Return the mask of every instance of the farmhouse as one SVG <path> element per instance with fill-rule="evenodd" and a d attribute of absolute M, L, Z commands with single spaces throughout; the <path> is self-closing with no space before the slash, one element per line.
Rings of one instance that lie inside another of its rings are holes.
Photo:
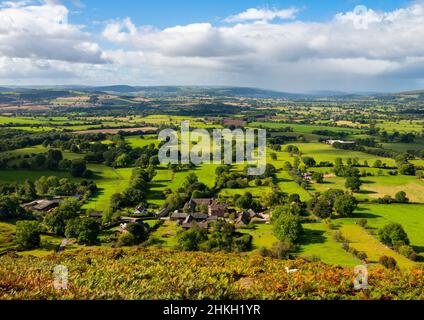
<path fill-rule="evenodd" d="M 208 217 L 207 215 L 203 214 L 191 214 L 186 217 L 186 218 L 181 224 L 184 229 L 189 229 L 197 225 L 202 228 L 208 229 L 209 227 L 209 222 L 207 221 Z"/>
<path fill-rule="evenodd" d="M 194 212 L 196 209 L 197 208 L 202 208 L 200 207 L 205 206 L 207 207 L 215 203 L 215 200 L 212 198 L 200 198 L 198 199 L 192 199 L 190 200 L 188 205 L 190 212 Z"/>
<path fill-rule="evenodd" d="M 42 200 L 38 200 L 25 204 L 23 204 L 22 207 L 23 208 L 30 211 L 37 212 L 47 212 L 58 207 L 59 205 L 59 200 L 54 200 L 40 199 Z"/>
<path fill-rule="evenodd" d="M 327 140 L 326 143 L 327 144 L 332 146 L 337 143 L 340 144 L 355 144 L 355 142 L 353 141 L 336 140 Z"/>
<path fill-rule="evenodd" d="M 208 207 L 208 215 L 210 216 L 214 216 L 223 218 L 228 212 L 228 207 L 227 205 L 223 205 L 213 204 Z"/>
<path fill-rule="evenodd" d="M 236 228 L 239 228 L 243 226 L 249 225 L 252 218 L 251 219 L 251 214 L 248 212 L 243 212 L 241 213 L 240 213 L 236 221 Z"/>
<path fill-rule="evenodd" d="M 184 221 L 188 216 L 188 214 L 186 213 L 181 212 L 177 211 L 176 211 L 171 215 L 170 220 L 173 221 Z"/>
<path fill-rule="evenodd" d="M 146 213 L 146 208 L 141 206 L 140 206 L 136 208 L 134 212 L 135 215 L 142 215 Z"/>
<path fill-rule="evenodd" d="M 120 221 L 123 223 L 131 224 L 132 223 L 138 223 L 142 220 L 140 218 L 128 217 L 120 217 Z"/>

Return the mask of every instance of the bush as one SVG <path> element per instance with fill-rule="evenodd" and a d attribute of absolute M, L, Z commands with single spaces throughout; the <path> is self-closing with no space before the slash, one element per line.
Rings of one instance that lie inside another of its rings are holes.
<path fill-rule="evenodd" d="M 334 240 L 337 242 L 343 242 L 345 239 L 341 232 L 342 231 L 336 231 L 333 236 Z"/>
<path fill-rule="evenodd" d="M 321 258 L 319 256 L 315 255 L 310 255 L 306 256 L 301 257 L 308 262 L 310 263 L 314 263 L 321 262 Z"/>
<path fill-rule="evenodd" d="M 397 251 L 402 255 L 409 259 L 413 261 L 416 261 L 417 257 L 417 255 L 412 247 L 407 245 L 403 245 L 403 246 L 398 247 Z"/>
<path fill-rule="evenodd" d="M 303 231 L 302 225 L 299 217 L 295 215 L 286 212 L 284 207 L 279 207 L 274 211 L 273 215 L 278 216 L 273 222 L 273 230 L 275 235 L 278 240 L 283 241 L 287 241 L 292 243 L 296 243 L 299 239 Z"/>
<path fill-rule="evenodd" d="M 366 227 L 368 223 L 367 219 L 361 219 L 358 221 L 358 225 L 362 227 L 363 228 L 365 228 Z"/>
<path fill-rule="evenodd" d="M 379 231 L 379 237 L 381 242 L 386 245 L 390 247 L 394 247 L 398 245 L 401 243 L 407 245 L 409 245 L 410 242 L 408 237 L 406 233 L 401 225 L 397 223 L 392 223 L 385 226 L 381 229 Z"/>
<path fill-rule="evenodd" d="M 368 257 L 366 253 L 364 252 L 358 252 L 356 256 L 356 257 L 362 261 L 366 261 L 366 260 Z"/>
<path fill-rule="evenodd" d="M 392 257 L 383 256 L 379 258 L 379 263 L 385 267 L 385 268 L 394 270 L 395 269 L 397 268 L 397 264 L 396 260 Z"/>
<path fill-rule="evenodd" d="M 40 236 L 40 226 L 38 222 L 32 221 L 20 221 L 16 223 L 16 235 L 14 240 L 17 246 L 18 250 L 29 250 L 37 248 L 40 246 L 41 239 Z"/>
<path fill-rule="evenodd" d="M 201 243 L 206 241 L 208 239 L 207 234 L 205 230 L 198 227 L 195 227 L 183 232 L 178 235 L 178 247 L 180 250 L 187 251 L 198 251 L 200 248 Z"/>
<path fill-rule="evenodd" d="M 238 252 L 245 252 L 251 250 L 253 237 L 251 235 L 247 234 L 243 236 L 238 238 L 235 238 L 233 242 L 233 251 Z"/>
<path fill-rule="evenodd" d="M 118 237 L 118 245 L 121 246 L 131 246 L 135 243 L 135 239 L 133 235 L 129 232 L 125 231 Z"/>

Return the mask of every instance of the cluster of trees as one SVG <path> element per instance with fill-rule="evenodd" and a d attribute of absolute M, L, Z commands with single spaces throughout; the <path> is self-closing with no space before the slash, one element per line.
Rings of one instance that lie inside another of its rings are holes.
<path fill-rule="evenodd" d="M 118 245 L 121 246 L 131 246 L 138 245 L 147 240 L 149 236 L 150 228 L 148 224 L 141 222 L 137 222 L 139 223 L 132 223 L 127 225 L 126 230 L 124 230 L 122 234 L 119 236 L 118 241 Z"/>
<path fill-rule="evenodd" d="M 66 238 L 71 239 L 77 239 L 79 244 L 92 245 L 96 244 L 98 241 L 98 237 L 101 229 L 99 223 L 95 220 L 91 218 L 85 218 L 77 217 L 67 221 L 65 229 L 65 234 Z"/>
<path fill-rule="evenodd" d="M 341 190 L 331 189 L 323 193 L 315 193 L 312 199 L 308 203 L 308 207 L 309 211 L 318 217 L 324 219 L 333 217 L 335 213 L 340 217 L 344 217 L 351 216 L 356 209 L 358 205 L 357 199 L 348 192 Z"/>
<path fill-rule="evenodd" d="M 13 219 L 25 219 L 31 217 L 31 215 L 24 210 L 20 205 L 20 201 L 18 197 L 14 195 L 2 195 L 4 194 L 0 195 L 0 221 L 5 221 Z"/>
<path fill-rule="evenodd" d="M 69 179 L 65 178 L 60 179 L 56 176 L 52 176 L 48 177 L 43 176 L 38 179 L 33 184 L 29 181 L 25 182 L 24 186 L 27 190 L 31 190 L 32 194 L 34 189 L 36 195 L 41 196 L 67 196 L 80 195 L 85 198 L 89 198 L 98 190 L 97 186 L 93 181 L 89 181 L 85 180 L 78 182 L 74 182 Z"/>
<path fill-rule="evenodd" d="M 149 189 L 149 185 L 152 180 L 156 174 L 156 170 L 151 166 L 146 169 L 139 168 L 135 168 L 132 173 L 130 180 L 129 187 L 122 193 L 116 193 L 112 195 L 110 205 L 111 211 L 115 212 L 122 208 L 131 207 L 129 206 L 145 205 L 146 195 Z"/>
<path fill-rule="evenodd" d="M 33 200 L 37 197 L 46 196 L 67 196 L 80 195 L 86 199 L 93 195 L 98 190 L 96 184 L 92 181 L 84 180 L 80 182 L 74 182 L 66 178 L 59 179 L 58 177 L 54 176 L 48 177 L 42 176 L 34 182 L 27 179 L 24 184 L 10 183 L 5 183 L 0 185 L 0 193 L 4 196 L 15 196 L 18 201 L 29 201 Z"/>
<path fill-rule="evenodd" d="M 248 170 L 250 166 L 246 166 L 243 173 L 235 172 L 231 172 L 231 165 L 223 165 L 218 167 L 215 172 L 216 176 L 216 181 L 215 188 L 218 189 L 229 188 L 233 189 L 244 188 L 249 186 L 250 181 L 254 180 L 257 186 L 268 185 L 272 185 L 276 181 L 276 177 L 277 169 L 271 164 L 267 164 L 265 170 L 264 174 L 258 176 L 254 176 L 248 175 Z"/>
<path fill-rule="evenodd" d="M 403 203 L 409 203 L 409 199 L 404 191 L 399 191 L 401 192 L 396 193 L 395 198 L 390 197 L 392 196 L 386 195 L 384 197 L 377 199 L 377 202 L 381 204 Z"/>
<path fill-rule="evenodd" d="M 410 245 L 410 241 L 408 236 L 401 224 L 395 223 L 390 223 L 381 228 L 378 233 L 379 238 L 382 243 L 398 252 L 402 255 L 413 261 L 417 260 L 417 255 L 413 248 Z"/>
<path fill-rule="evenodd" d="M 6 158 L 0 161 L 0 168 L 5 169 L 24 169 L 47 170 L 53 170 L 68 171 L 74 177 L 92 178 L 93 172 L 87 168 L 85 160 L 79 159 L 69 160 L 64 158 L 61 150 L 57 149 L 49 149 L 47 153 L 20 155 L 19 156 Z M 13 160 L 18 160 L 12 165 L 8 164 Z"/>
<path fill-rule="evenodd" d="M 213 192 L 210 188 L 203 183 L 199 181 L 198 177 L 195 173 L 190 173 L 185 179 L 182 185 L 179 189 L 174 192 L 169 189 L 165 191 L 166 200 L 165 205 L 170 211 L 180 210 L 182 207 L 185 212 L 189 212 L 188 201 L 192 198 L 207 198 L 212 196 Z M 203 213 L 207 213 L 208 207 L 204 207 L 195 209 Z"/>
<path fill-rule="evenodd" d="M 335 161 L 335 165 L 333 171 L 336 175 L 337 176 L 342 177 L 346 177 L 345 187 L 350 190 L 354 192 L 359 192 L 362 185 L 362 182 L 360 178 L 360 174 L 359 169 L 353 166 L 353 162 L 350 162 L 346 165 L 344 164 L 342 159 L 338 157 Z"/>
<path fill-rule="evenodd" d="M 178 234 L 178 243 L 177 247 L 181 250 L 186 251 L 198 251 L 215 252 L 219 251 L 232 252 L 243 252 L 251 250 L 252 244 L 252 236 L 248 234 L 241 234 L 236 231 L 234 225 L 222 220 L 215 222 L 210 233 L 206 230 L 196 226 L 186 231 L 184 231 Z"/>
<path fill-rule="evenodd" d="M 0 152 L 13 150 L 30 147 L 42 144 L 48 144 L 54 141 L 65 141 L 71 139 L 71 135 L 66 133 L 62 133 L 50 132 L 49 133 L 43 132 L 38 133 L 26 131 L 10 129 L 5 129 L 1 128 L 0 131 Z"/>
<path fill-rule="evenodd" d="M 255 199 L 254 199 L 253 195 L 249 192 L 247 192 L 243 194 L 245 195 L 237 195 L 239 194 L 234 195 L 233 200 L 234 205 L 238 208 L 245 210 L 247 210 L 251 209 L 255 211 L 259 211 L 262 207 L 261 203 Z"/>
<path fill-rule="evenodd" d="M 303 233 L 303 228 L 301 223 L 300 216 L 301 209 L 297 203 L 291 203 L 286 205 L 277 207 L 275 210 L 273 210 L 271 222 L 273 226 L 273 231 L 276 238 L 282 242 L 286 242 L 294 244 L 298 243 Z"/>

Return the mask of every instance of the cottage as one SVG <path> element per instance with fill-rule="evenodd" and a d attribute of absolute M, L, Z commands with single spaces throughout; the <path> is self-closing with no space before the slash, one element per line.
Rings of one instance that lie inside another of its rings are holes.
<path fill-rule="evenodd" d="M 211 198 L 199 198 L 197 199 L 191 199 L 188 204 L 188 210 L 189 208 L 190 212 L 194 212 L 196 209 L 197 208 L 201 208 L 202 206 L 207 207 L 215 203 L 215 200 Z"/>
<path fill-rule="evenodd" d="M 171 221 L 181 221 L 181 222 L 185 220 L 188 216 L 188 214 L 186 213 L 181 212 L 177 211 L 173 213 L 170 218 Z"/>
<path fill-rule="evenodd" d="M 25 204 L 22 205 L 22 209 L 23 208 L 30 211 L 37 212 L 47 212 L 58 207 L 59 205 L 59 200 L 51 200 L 41 199 L 43 200 L 38 200 Z"/>
<path fill-rule="evenodd" d="M 142 220 L 140 218 L 128 217 L 120 217 L 120 221 L 123 223 L 130 224 L 134 223 L 138 223 Z"/>
<path fill-rule="evenodd" d="M 246 212 L 242 212 L 238 217 L 235 224 L 237 229 L 243 226 L 249 225 L 252 218 L 251 217 L 250 213 Z"/>
<path fill-rule="evenodd" d="M 228 212 L 228 206 L 224 204 L 225 205 L 212 204 L 214 205 L 210 205 L 208 209 L 208 215 L 210 216 L 214 216 L 223 218 Z"/>
<path fill-rule="evenodd" d="M 140 206 L 136 208 L 134 212 L 135 215 L 142 215 L 146 213 L 146 208 L 141 206 Z"/>

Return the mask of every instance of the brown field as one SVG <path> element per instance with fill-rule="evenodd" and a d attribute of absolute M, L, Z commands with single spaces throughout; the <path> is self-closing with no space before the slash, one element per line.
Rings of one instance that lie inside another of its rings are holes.
<path fill-rule="evenodd" d="M 89 102 L 90 100 L 90 96 L 86 95 L 82 96 L 70 97 L 62 97 L 57 99 L 58 104 L 59 103 L 63 102 L 68 103 L 72 103 Z"/>
<path fill-rule="evenodd" d="M 99 133 L 117 134 L 117 133 L 121 131 L 124 132 L 145 132 L 156 131 L 159 129 L 155 127 L 141 127 L 139 128 L 128 128 L 108 129 L 99 129 L 91 130 L 75 131 L 75 133 L 80 134 Z"/>
<path fill-rule="evenodd" d="M 38 111 L 43 111 L 50 110 L 50 107 L 46 105 L 26 105 L 20 106 L 4 105 L 0 105 L 0 111 L 15 111 L 19 110 Z"/>

